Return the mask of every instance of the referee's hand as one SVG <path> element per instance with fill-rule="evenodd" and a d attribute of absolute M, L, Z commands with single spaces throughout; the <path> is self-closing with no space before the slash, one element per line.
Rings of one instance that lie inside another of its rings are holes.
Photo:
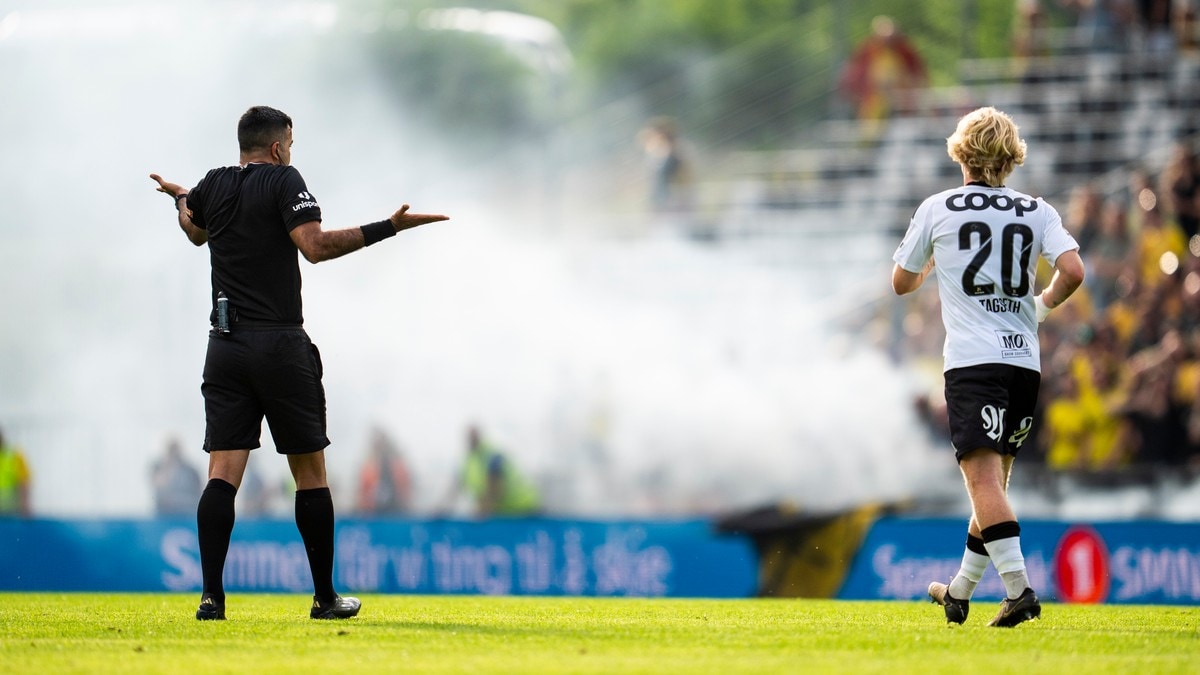
<path fill-rule="evenodd" d="M 397 232 L 430 223 L 448 220 L 448 216 L 437 214 L 421 214 L 408 212 L 409 205 L 405 203 L 402 207 L 389 217 L 389 220 Z"/>
<path fill-rule="evenodd" d="M 153 180 L 157 182 L 159 186 L 156 190 L 165 193 L 174 199 L 175 197 L 186 190 L 180 185 L 165 181 L 162 177 L 157 174 L 152 173 L 148 176 Z"/>

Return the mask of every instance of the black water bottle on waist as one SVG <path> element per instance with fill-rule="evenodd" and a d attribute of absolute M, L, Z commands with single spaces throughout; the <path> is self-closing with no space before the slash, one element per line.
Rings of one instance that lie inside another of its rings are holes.
<path fill-rule="evenodd" d="M 216 309 L 216 329 L 219 334 L 226 335 L 230 334 L 229 303 L 228 299 L 223 292 L 217 292 Z"/>

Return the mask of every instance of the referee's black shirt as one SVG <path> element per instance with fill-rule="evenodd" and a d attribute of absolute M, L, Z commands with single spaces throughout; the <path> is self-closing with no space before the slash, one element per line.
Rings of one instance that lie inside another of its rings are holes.
<path fill-rule="evenodd" d="M 188 194 L 188 207 L 192 212 L 192 223 L 207 231 L 210 254 L 213 310 L 211 321 L 215 321 L 216 294 L 222 291 L 235 309 L 239 321 L 300 325 L 303 320 L 298 250 L 290 237 L 290 231 L 303 223 L 321 220 L 320 208 L 298 171 L 292 166 L 252 163 L 244 167 L 235 166 L 212 169 Z"/>

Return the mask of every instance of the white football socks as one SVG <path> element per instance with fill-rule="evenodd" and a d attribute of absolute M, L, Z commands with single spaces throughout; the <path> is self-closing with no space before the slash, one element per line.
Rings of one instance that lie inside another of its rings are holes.
<path fill-rule="evenodd" d="M 991 560 L 1002 579 L 1009 599 L 1017 599 L 1029 585 L 1019 537 L 1009 537 L 984 543 Z"/>
<path fill-rule="evenodd" d="M 949 585 L 949 593 L 954 599 L 969 600 L 972 596 L 986 569 L 990 558 L 969 549 L 965 549 L 960 569 Z"/>

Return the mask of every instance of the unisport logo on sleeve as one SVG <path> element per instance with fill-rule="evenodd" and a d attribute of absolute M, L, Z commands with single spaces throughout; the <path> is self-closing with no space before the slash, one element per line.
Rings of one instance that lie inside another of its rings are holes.
<path fill-rule="evenodd" d="M 319 207 L 319 205 L 314 197 L 308 191 L 304 191 L 297 194 L 297 196 L 302 200 L 292 206 L 292 211 L 296 212 L 306 208 Z"/>

